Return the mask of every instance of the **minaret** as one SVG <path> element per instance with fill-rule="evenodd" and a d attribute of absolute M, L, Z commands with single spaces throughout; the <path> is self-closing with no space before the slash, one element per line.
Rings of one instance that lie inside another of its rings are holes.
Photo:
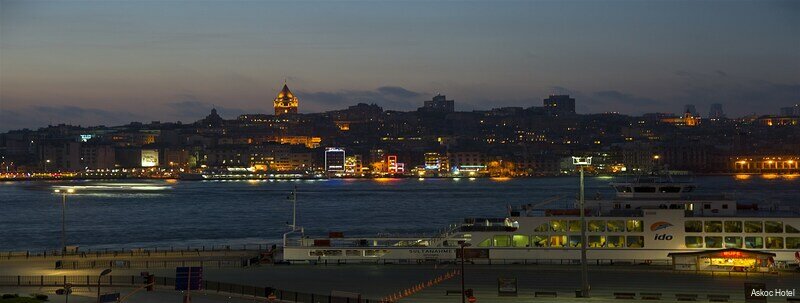
<path fill-rule="evenodd" d="M 283 87 L 274 100 L 274 105 L 275 115 L 278 116 L 288 114 L 297 114 L 299 100 L 291 92 L 285 83 Z"/>

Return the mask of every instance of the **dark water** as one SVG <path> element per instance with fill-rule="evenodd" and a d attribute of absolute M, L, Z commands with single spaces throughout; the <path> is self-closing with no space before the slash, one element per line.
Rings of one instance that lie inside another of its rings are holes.
<path fill-rule="evenodd" d="M 347 235 L 432 233 L 464 217 L 479 216 L 505 216 L 507 205 L 536 203 L 554 196 L 562 196 L 562 206 L 577 195 L 577 177 L 499 180 L 485 179 L 424 179 L 289 181 L 258 182 L 180 181 L 126 181 L 12 182 L 0 183 L 0 251 L 57 248 L 60 244 L 61 212 L 61 197 L 52 191 L 59 186 L 76 187 L 77 193 L 67 198 L 67 231 L 68 245 L 78 245 L 84 248 L 107 248 L 260 243 L 277 242 L 291 219 L 291 204 L 287 196 L 293 186 L 299 187 L 298 220 L 308 233 L 321 235 L 331 231 L 342 231 Z M 700 193 L 734 193 L 742 202 L 771 203 L 775 201 L 788 205 L 800 205 L 800 178 L 752 176 L 746 179 L 723 176 L 719 177 L 695 177 Z M 587 197 L 593 197 L 598 192 L 605 196 L 612 195 L 607 184 L 615 179 L 590 176 L 587 180 Z"/>

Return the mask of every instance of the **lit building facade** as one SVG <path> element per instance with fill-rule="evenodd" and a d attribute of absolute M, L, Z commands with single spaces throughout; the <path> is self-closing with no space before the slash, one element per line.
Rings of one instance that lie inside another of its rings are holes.
<path fill-rule="evenodd" d="M 421 112 L 431 112 L 450 113 L 454 112 L 454 100 L 447 100 L 445 95 L 438 94 L 431 99 L 433 100 L 424 101 L 423 107 L 417 109 Z"/>
<path fill-rule="evenodd" d="M 333 173 L 341 173 L 345 172 L 346 156 L 345 150 L 340 148 L 334 148 L 330 147 L 325 149 L 325 171 Z"/>
<path fill-rule="evenodd" d="M 800 172 L 800 156 L 757 156 L 743 157 L 745 156 L 731 158 L 731 163 L 734 172 L 743 173 L 793 173 Z"/>
<path fill-rule="evenodd" d="M 299 101 L 297 97 L 296 98 L 285 83 L 282 89 L 274 100 L 274 111 L 276 116 L 288 114 L 297 114 L 298 110 Z"/>
<path fill-rule="evenodd" d="M 570 97 L 569 95 L 550 95 L 548 98 L 543 100 L 543 105 L 546 111 L 550 113 L 555 115 L 564 114 L 575 114 L 575 99 Z"/>

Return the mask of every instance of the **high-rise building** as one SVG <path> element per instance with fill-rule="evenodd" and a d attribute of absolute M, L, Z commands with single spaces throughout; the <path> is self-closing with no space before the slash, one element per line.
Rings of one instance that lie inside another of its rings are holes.
<path fill-rule="evenodd" d="M 418 111 L 425 112 L 436 112 L 449 113 L 454 112 L 454 100 L 447 100 L 445 95 L 438 94 L 429 101 L 424 101 L 424 105 L 418 109 Z"/>
<path fill-rule="evenodd" d="M 783 116 L 800 116 L 800 104 L 796 104 L 793 106 L 780 108 L 780 115 Z"/>
<path fill-rule="evenodd" d="M 575 99 L 570 97 L 569 95 L 550 95 L 548 98 L 543 100 L 543 104 L 546 111 L 553 115 L 566 114 L 575 114 Z"/>
<path fill-rule="evenodd" d="M 296 98 L 285 83 L 282 89 L 274 100 L 274 105 L 275 115 L 278 116 L 288 114 L 297 114 L 298 110 L 299 101 L 297 97 Z"/>
<path fill-rule="evenodd" d="M 718 103 L 713 103 L 715 104 L 711 104 L 709 114 L 708 118 L 712 119 L 720 119 L 725 117 L 725 115 L 723 111 L 722 104 Z"/>

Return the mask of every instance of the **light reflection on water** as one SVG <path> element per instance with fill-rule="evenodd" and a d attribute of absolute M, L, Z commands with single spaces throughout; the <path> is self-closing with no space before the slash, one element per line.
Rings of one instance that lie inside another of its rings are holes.
<path fill-rule="evenodd" d="M 52 193 L 55 188 L 75 188 L 77 193 L 67 198 L 67 235 L 69 243 L 85 247 L 175 246 L 250 243 L 262 243 L 279 240 L 287 222 L 291 219 L 291 204 L 286 197 L 293 187 L 298 186 L 298 221 L 311 234 L 325 234 L 329 231 L 341 231 L 348 235 L 434 233 L 439 229 L 467 217 L 505 216 L 506 204 L 514 205 L 540 202 L 554 196 L 562 196 L 567 199 L 557 205 L 567 205 L 576 195 L 578 182 L 576 177 L 516 179 L 499 180 L 466 178 L 456 179 L 348 179 L 280 181 L 163 181 L 159 180 L 91 181 L 37 181 L 0 183 L 0 228 L 3 232 L 0 250 L 42 249 L 58 247 L 61 218 L 60 197 Z M 742 203 L 760 203 L 778 201 L 785 204 L 800 206 L 800 180 L 795 176 L 766 177 L 756 175 L 736 176 L 697 177 L 698 194 L 733 193 Z M 587 177 L 587 196 L 612 196 L 608 182 L 623 181 L 618 178 Z"/>

